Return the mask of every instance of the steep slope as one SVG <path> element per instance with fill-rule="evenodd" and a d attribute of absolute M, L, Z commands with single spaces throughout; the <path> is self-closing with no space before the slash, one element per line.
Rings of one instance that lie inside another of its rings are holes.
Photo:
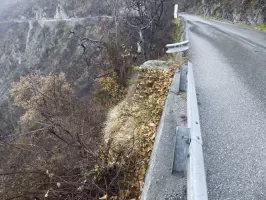
<path fill-rule="evenodd" d="M 49 73 L 57 70 L 64 71 L 69 76 L 68 79 L 78 82 L 79 92 L 90 85 L 89 79 L 78 80 L 84 73 L 88 73 L 88 67 L 83 58 L 83 50 L 79 45 L 79 39 L 70 34 L 70 31 L 75 31 L 76 35 L 83 37 L 90 37 L 96 39 L 100 38 L 103 34 L 104 30 L 112 25 L 112 20 L 109 16 L 101 17 L 94 17 L 95 15 L 107 13 L 103 11 L 105 6 L 98 4 L 99 1 L 75 1 L 71 0 L 65 1 L 56 1 L 52 0 L 42 1 L 27 1 L 23 0 L 17 1 L 5 1 L 0 9 L 0 99 L 5 98 L 9 87 L 11 83 L 22 75 L 34 70 L 40 70 L 44 73 Z M 94 68 L 90 70 L 90 77 L 97 73 L 97 61 Z M 87 51 L 93 51 L 95 47 L 88 44 Z M 96 54 L 94 60 L 99 59 L 100 54 Z"/>

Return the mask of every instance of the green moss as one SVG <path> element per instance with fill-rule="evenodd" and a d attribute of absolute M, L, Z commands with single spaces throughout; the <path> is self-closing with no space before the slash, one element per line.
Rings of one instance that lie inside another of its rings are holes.
<path fill-rule="evenodd" d="M 196 16 L 197 14 L 197 16 L 201 14 L 200 10 L 198 9 L 195 14 Z"/>
<path fill-rule="evenodd" d="M 232 24 L 233 22 L 229 20 L 219 17 L 215 16 L 217 17 L 211 16 L 200 16 L 203 18 L 207 19 L 211 19 L 225 22 L 230 23 Z"/>
<path fill-rule="evenodd" d="M 60 47 L 60 51 L 62 52 L 67 48 L 67 44 L 69 43 L 66 42 L 62 42 L 62 45 Z"/>
<path fill-rule="evenodd" d="M 66 24 L 63 29 L 65 33 L 68 32 L 72 30 L 72 27 Z"/>
<path fill-rule="evenodd" d="M 179 25 L 181 21 L 180 18 L 176 18 L 172 20 L 173 24 L 178 25 Z"/>
<path fill-rule="evenodd" d="M 140 68 L 140 66 L 132 66 L 132 68 L 134 71 L 138 71 Z"/>
<path fill-rule="evenodd" d="M 266 24 L 261 24 L 255 27 L 256 30 L 257 28 L 257 30 L 266 32 Z"/>
<path fill-rule="evenodd" d="M 254 29 L 255 28 L 257 30 L 261 31 L 266 32 L 266 24 L 262 24 L 255 26 L 250 25 L 245 23 L 238 22 L 237 24 L 243 27 Z M 217 17 L 212 17 L 210 16 L 206 17 L 200 16 L 207 19 L 212 19 L 222 21 L 229 23 L 231 23 L 236 24 L 234 23 L 233 22 L 226 19 L 221 18 Z"/>
<path fill-rule="evenodd" d="M 181 41 L 182 33 L 182 26 L 181 19 L 179 18 L 175 18 L 177 19 L 173 19 L 172 23 L 176 26 L 175 29 L 173 36 L 173 37 L 175 41 L 175 42 L 179 42 Z"/>
<path fill-rule="evenodd" d="M 222 10 L 220 7 L 217 7 L 213 12 L 213 16 L 220 18 L 219 17 L 221 16 Z"/>
<path fill-rule="evenodd" d="M 266 24 L 262 24 L 255 26 L 254 26 L 247 24 L 242 23 L 238 23 L 239 25 L 246 28 L 255 29 L 259 31 L 261 31 L 266 32 Z"/>

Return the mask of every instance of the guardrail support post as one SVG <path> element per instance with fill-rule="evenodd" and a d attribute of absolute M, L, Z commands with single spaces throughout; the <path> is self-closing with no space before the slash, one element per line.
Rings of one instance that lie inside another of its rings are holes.
<path fill-rule="evenodd" d="M 180 85 L 179 90 L 182 91 L 187 91 L 187 79 L 188 67 L 189 66 L 185 65 L 181 68 L 180 79 Z"/>
<path fill-rule="evenodd" d="M 189 146 L 189 141 L 190 129 L 181 127 L 177 127 L 176 132 L 176 141 L 174 157 L 173 168 L 173 173 L 183 173 L 186 171 L 187 167 L 187 163 Z"/>

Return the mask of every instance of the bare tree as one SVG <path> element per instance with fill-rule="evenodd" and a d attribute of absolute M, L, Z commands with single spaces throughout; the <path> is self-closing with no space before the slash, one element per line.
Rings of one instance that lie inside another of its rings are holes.
<path fill-rule="evenodd" d="M 119 23 L 118 8 L 118 0 L 113 0 L 110 5 L 113 10 L 113 20 L 111 24 L 115 26 L 107 26 L 103 32 L 102 36 L 97 39 L 93 39 L 92 37 L 88 36 L 82 37 L 77 35 L 75 31 L 70 31 L 70 36 L 77 38 L 79 42 L 79 46 L 83 49 L 83 58 L 89 71 L 91 67 L 95 67 L 95 63 L 93 63 L 93 59 L 97 57 L 101 56 L 102 63 L 104 63 L 109 66 L 110 69 L 113 69 L 116 74 L 118 80 L 117 80 L 120 84 L 125 85 L 126 81 L 126 77 L 128 69 L 130 66 L 128 57 L 130 56 L 127 51 L 127 47 L 125 43 L 125 39 L 121 28 L 122 24 Z M 110 74 L 110 71 L 107 71 L 105 75 L 101 75 L 101 77 Z M 105 69 L 109 67 L 103 66 L 99 66 Z M 106 53 L 107 57 L 103 57 Z M 93 78 L 98 78 L 98 75 Z"/>
<path fill-rule="evenodd" d="M 6 162 L 1 165 L 0 178 L 0 183 L 3 181 L 0 188 L 0 194 L 3 199 L 35 199 L 44 197 L 46 195 L 51 199 L 57 199 L 61 196 L 63 200 L 69 195 L 76 196 L 77 199 L 82 197 L 89 199 L 90 194 L 82 193 L 83 189 L 77 190 L 85 185 L 82 179 L 82 174 L 93 169 L 96 161 L 96 157 L 98 150 L 98 146 L 101 140 L 101 123 L 104 119 L 104 113 L 100 106 L 90 101 L 81 101 L 76 98 L 72 87 L 67 81 L 64 74 L 52 75 L 44 76 L 37 73 L 36 74 L 21 78 L 20 82 L 14 85 L 11 91 L 15 106 L 21 109 L 22 113 L 19 122 L 20 125 L 12 132 L 12 137 L 2 141 L 0 147 L 5 149 Z M 97 191 L 100 195 L 104 192 L 91 183 L 86 183 L 86 187 Z"/>
<path fill-rule="evenodd" d="M 151 50 L 151 44 L 153 40 L 155 34 L 157 30 L 161 28 L 163 20 L 162 19 L 165 9 L 166 0 L 126 0 L 125 3 L 127 12 L 126 19 L 126 23 L 138 33 L 137 52 L 141 54 L 146 61 L 148 58 L 148 56 L 147 52 Z"/>

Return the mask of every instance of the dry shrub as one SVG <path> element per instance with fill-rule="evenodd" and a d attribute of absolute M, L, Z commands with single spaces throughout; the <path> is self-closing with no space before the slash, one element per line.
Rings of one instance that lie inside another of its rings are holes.
<path fill-rule="evenodd" d="M 19 82 L 14 84 L 10 91 L 11 97 L 13 97 L 14 105 L 22 109 L 26 112 L 24 112 L 21 118 L 21 124 L 27 127 L 37 122 L 37 119 L 41 121 L 45 119 L 44 112 L 50 112 L 49 114 L 53 116 L 61 116 L 69 111 L 67 106 L 73 102 L 74 97 L 74 93 L 72 87 L 67 83 L 65 75 L 62 72 L 58 75 L 41 76 L 38 72 L 35 74 L 30 76 L 22 77 Z"/>
<path fill-rule="evenodd" d="M 104 119 L 105 114 L 101 106 L 91 100 L 84 101 L 80 101 L 75 97 L 72 86 L 66 80 L 64 74 L 52 75 L 44 76 L 38 73 L 22 78 L 11 90 L 11 95 L 14 100 L 14 104 L 20 108 L 22 113 L 20 124 L 21 125 L 13 135 L 12 139 L 6 142 L 5 147 L 10 157 L 7 163 L 1 165 L 1 169 L 0 173 L 2 184 L 0 190 L 0 196 L 4 199 L 42 199 L 46 197 L 49 199 L 97 199 L 105 192 L 93 181 L 95 176 L 94 169 L 98 159 L 98 152 L 99 146 L 102 140 L 101 131 L 101 123 Z"/>
<path fill-rule="evenodd" d="M 118 200 L 133 199 L 138 199 L 143 185 L 144 176 L 147 168 L 156 130 L 175 68 L 171 68 L 167 71 L 141 69 L 134 84 L 126 95 L 125 88 L 116 83 L 116 77 L 102 77 L 97 80 L 98 89 L 97 98 L 91 98 L 85 101 L 79 101 L 75 96 L 71 84 L 67 83 L 64 74 L 43 76 L 38 73 L 22 78 L 19 83 L 14 85 L 11 92 L 15 105 L 21 109 L 21 117 L 20 124 L 13 136 L 4 146 L 10 157 L 5 164 L 1 166 L 0 175 L 0 196 L 4 199 L 41 199 L 45 198 L 53 200 L 67 199 L 71 200 L 82 199 L 114 199 Z M 105 141 L 103 144 L 102 123 L 105 119 L 105 109 L 115 104 L 124 98 L 124 100 L 109 113 L 105 129 Z"/>
<path fill-rule="evenodd" d="M 168 93 L 168 89 L 171 83 L 175 70 L 173 67 L 166 71 L 142 69 L 139 72 L 138 78 L 126 98 L 109 112 L 108 117 L 104 131 L 105 135 L 105 140 L 109 148 L 105 153 L 107 154 L 109 168 L 115 169 L 119 174 L 116 181 L 119 185 L 119 192 L 115 199 L 139 199 L 140 192 L 143 186 L 144 177 L 148 164 L 155 136 L 156 128 L 159 122 L 166 98 Z"/>
<path fill-rule="evenodd" d="M 119 103 L 125 96 L 127 91 L 125 87 L 122 85 L 118 83 L 116 73 L 112 72 L 111 72 L 109 76 L 96 79 L 95 86 L 97 88 L 94 94 L 95 97 L 97 101 L 98 101 L 104 106 L 108 108 L 113 106 Z"/>

